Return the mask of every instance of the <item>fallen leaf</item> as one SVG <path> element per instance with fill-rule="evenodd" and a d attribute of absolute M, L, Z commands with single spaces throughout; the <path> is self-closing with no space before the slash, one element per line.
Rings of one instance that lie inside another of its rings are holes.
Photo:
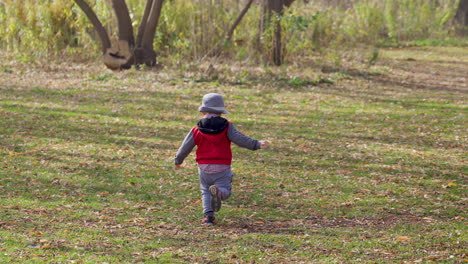
<path fill-rule="evenodd" d="M 455 187 L 458 185 L 456 183 L 450 182 L 447 184 L 447 187 Z"/>
<path fill-rule="evenodd" d="M 450 188 L 457 187 L 457 184 L 453 182 L 450 182 L 446 185 L 441 186 L 446 189 L 446 188 Z"/>
<path fill-rule="evenodd" d="M 31 235 L 42 236 L 43 234 L 43 233 L 39 231 L 33 231 L 35 230 L 31 231 L 30 232 Z"/>
<path fill-rule="evenodd" d="M 406 242 L 410 240 L 411 240 L 411 238 L 406 236 L 397 236 L 396 239 L 398 242 Z"/>

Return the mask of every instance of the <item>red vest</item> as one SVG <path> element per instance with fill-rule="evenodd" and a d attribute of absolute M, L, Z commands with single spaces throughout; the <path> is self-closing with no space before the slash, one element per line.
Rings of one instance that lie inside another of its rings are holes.
<path fill-rule="evenodd" d="M 207 134 L 200 132 L 196 125 L 192 130 L 193 137 L 196 145 L 197 145 L 196 156 L 196 160 L 198 164 L 216 164 L 231 165 L 232 156 L 231 147 L 231 142 L 228 137 L 227 134 L 229 126 L 219 134 Z"/>

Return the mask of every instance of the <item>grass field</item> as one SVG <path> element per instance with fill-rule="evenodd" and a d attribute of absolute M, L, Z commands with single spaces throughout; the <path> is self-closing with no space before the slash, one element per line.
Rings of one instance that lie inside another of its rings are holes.
<path fill-rule="evenodd" d="M 262 67 L 256 68 L 216 65 L 214 70 L 206 70 L 206 65 L 176 69 L 108 72 L 100 63 L 25 67 L 5 60 L 0 68 L 0 263 L 467 263 L 466 164 L 468 49 L 457 47 L 423 47 L 381 50 L 376 64 L 372 66 L 353 58 L 337 67 L 324 62 L 277 68 Z M 233 195 L 218 214 L 219 224 L 209 228 L 201 226 L 201 201 L 195 161 L 192 154 L 186 161 L 182 170 L 174 170 L 173 157 L 184 136 L 200 117 L 196 111 L 204 94 L 210 92 L 223 93 L 231 114 L 227 116 L 239 130 L 254 138 L 273 141 L 270 150 L 253 152 L 235 147 L 233 169 L 235 173 Z"/>

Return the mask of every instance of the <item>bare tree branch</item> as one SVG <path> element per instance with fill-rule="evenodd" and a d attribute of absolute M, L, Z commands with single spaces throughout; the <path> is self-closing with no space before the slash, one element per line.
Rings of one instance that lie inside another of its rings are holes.
<path fill-rule="evenodd" d="M 227 34 L 226 40 L 230 41 L 234 32 L 235 29 L 239 24 L 251 6 L 254 0 L 248 0 L 248 1 L 243 9 L 237 18 L 234 23 L 231 27 Z"/>

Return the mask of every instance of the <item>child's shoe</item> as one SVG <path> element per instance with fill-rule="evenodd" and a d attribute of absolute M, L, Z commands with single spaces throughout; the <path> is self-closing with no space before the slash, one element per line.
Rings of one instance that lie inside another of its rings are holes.
<path fill-rule="evenodd" d="M 210 185 L 209 189 L 211 196 L 211 205 L 212 209 L 214 212 L 218 212 L 220 210 L 221 206 L 221 193 L 218 188 L 214 185 Z"/>
<path fill-rule="evenodd" d="M 202 225 L 214 225 L 216 222 L 216 218 L 213 216 L 209 216 L 205 215 L 202 221 Z"/>

